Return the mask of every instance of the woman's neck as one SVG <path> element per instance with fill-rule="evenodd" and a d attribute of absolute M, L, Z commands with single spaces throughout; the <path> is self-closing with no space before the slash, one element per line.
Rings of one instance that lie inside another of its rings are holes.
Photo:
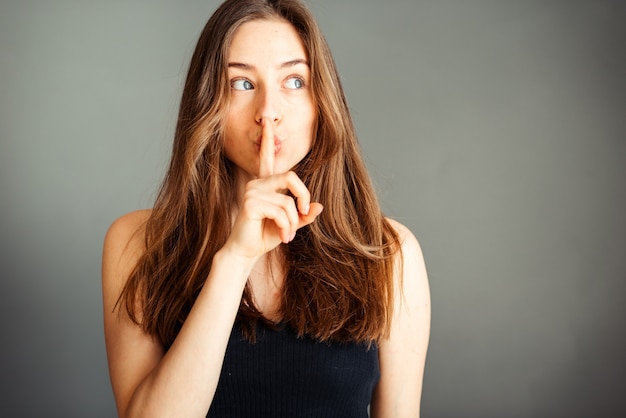
<path fill-rule="evenodd" d="M 273 322 L 279 322 L 281 319 L 281 305 L 283 289 L 286 274 L 280 247 L 270 253 L 266 254 L 258 260 L 251 273 L 248 282 L 250 286 L 256 308 L 262 313 L 265 318 Z"/>

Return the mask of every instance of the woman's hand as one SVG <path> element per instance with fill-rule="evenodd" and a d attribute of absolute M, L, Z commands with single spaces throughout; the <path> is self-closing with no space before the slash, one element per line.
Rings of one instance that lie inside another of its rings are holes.
<path fill-rule="evenodd" d="M 288 243 L 293 240 L 298 229 L 313 222 L 323 209 L 321 204 L 314 202 L 310 202 L 310 194 L 307 188 L 298 176 L 293 172 L 274 174 L 274 131 L 271 121 L 262 120 L 262 134 L 260 150 L 259 178 L 251 181 L 247 184 L 241 205 L 230 236 L 224 248 L 232 251 L 239 256 L 251 259 L 255 259 L 270 251 L 281 243 Z M 285 194 L 288 190 L 294 197 Z"/>

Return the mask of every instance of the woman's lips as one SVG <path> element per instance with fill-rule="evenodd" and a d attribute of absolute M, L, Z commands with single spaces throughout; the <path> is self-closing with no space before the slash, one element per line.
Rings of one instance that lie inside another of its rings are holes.
<path fill-rule="evenodd" d="M 275 155 L 279 153 L 282 147 L 282 141 L 276 137 L 274 139 L 274 151 Z M 258 153 L 259 151 L 260 153 L 261 143 L 261 138 L 259 138 L 255 143 L 255 147 Z"/>

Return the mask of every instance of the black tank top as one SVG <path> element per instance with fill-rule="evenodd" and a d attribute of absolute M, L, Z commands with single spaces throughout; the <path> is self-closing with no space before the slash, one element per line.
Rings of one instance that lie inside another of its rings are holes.
<path fill-rule="evenodd" d="M 330 418 L 334 417 L 349 418 L 367 418 L 369 405 L 373 390 L 380 376 L 377 347 L 373 343 L 370 348 L 365 344 L 321 343 L 307 337 L 298 338 L 295 332 L 285 325 L 274 330 L 262 327 L 257 332 L 257 341 L 253 344 L 246 341 L 236 326 L 231 333 L 217 389 L 207 418 L 281 418 Z"/>

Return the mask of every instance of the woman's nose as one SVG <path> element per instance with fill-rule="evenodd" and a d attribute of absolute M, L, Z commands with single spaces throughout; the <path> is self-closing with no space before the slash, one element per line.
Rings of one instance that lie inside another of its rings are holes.
<path fill-rule="evenodd" d="M 258 94 L 257 98 L 258 102 L 255 118 L 259 124 L 264 117 L 276 123 L 282 118 L 282 112 L 280 102 L 280 91 L 273 91 L 267 88 L 262 88 L 257 90 Z"/>

